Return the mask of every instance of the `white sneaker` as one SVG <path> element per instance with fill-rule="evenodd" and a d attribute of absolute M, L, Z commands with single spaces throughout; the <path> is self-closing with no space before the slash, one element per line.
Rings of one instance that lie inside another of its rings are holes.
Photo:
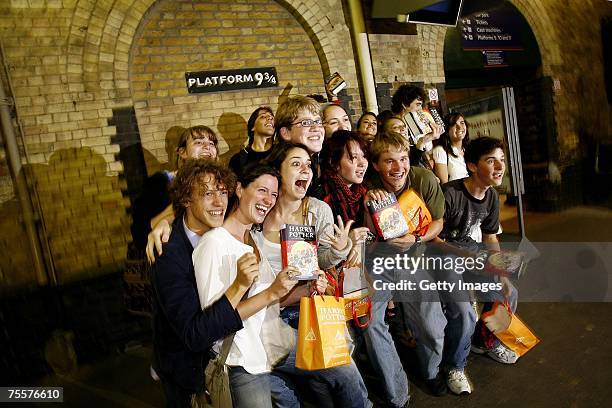
<path fill-rule="evenodd" d="M 450 391 L 458 395 L 468 395 L 472 393 L 473 389 L 471 382 L 463 370 L 459 369 L 453 369 L 448 372 L 447 379 L 447 385 Z"/>
<path fill-rule="evenodd" d="M 504 346 L 503 344 L 499 343 L 495 348 L 489 349 L 480 348 L 473 345 L 472 344 L 471 351 L 477 354 L 485 354 L 496 361 L 505 364 L 514 364 L 518 360 L 519 356 L 518 354 Z"/>

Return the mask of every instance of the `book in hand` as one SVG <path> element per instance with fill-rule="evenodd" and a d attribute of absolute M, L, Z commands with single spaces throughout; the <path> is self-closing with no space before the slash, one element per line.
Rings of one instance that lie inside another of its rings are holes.
<path fill-rule="evenodd" d="M 413 139 L 418 139 L 422 136 L 432 132 L 433 130 L 429 124 L 429 120 L 424 113 L 420 111 L 414 112 L 407 112 L 404 116 L 404 120 L 406 123 L 409 132 Z"/>
<path fill-rule="evenodd" d="M 393 193 L 389 193 L 384 200 L 371 200 L 366 203 L 368 209 L 372 217 L 373 222 L 379 236 L 386 240 L 402 236 L 409 232 L 408 226 L 396 197 Z"/>
<path fill-rule="evenodd" d="M 434 122 L 440 127 L 442 132 L 446 131 L 445 130 L 444 122 L 442 118 L 438 112 L 436 108 L 431 107 L 430 109 L 429 107 L 429 112 L 431 115 Z"/>
<path fill-rule="evenodd" d="M 295 279 L 302 280 L 309 280 L 316 279 L 319 268 L 317 254 L 317 244 L 315 227 L 310 225 L 285 224 L 280 231 L 282 266 L 284 268 L 289 265 L 295 267 L 300 271 L 300 275 Z"/>

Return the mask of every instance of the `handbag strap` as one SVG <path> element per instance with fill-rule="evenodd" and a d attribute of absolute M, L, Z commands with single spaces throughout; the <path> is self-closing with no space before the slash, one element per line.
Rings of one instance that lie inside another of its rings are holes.
<path fill-rule="evenodd" d="M 308 225 L 308 221 L 309 203 L 309 196 L 305 196 L 303 200 L 302 201 L 302 213 L 303 225 Z"/>
<path fill-rule="evenodd" d="M 224 339 L 222 344 L 221 351 L 219 356 L 219 360 L 220 364 L 225 364 L 226 361 L 229 354 L 230 349 L 233 342 L 234 336 L 235 338 L 235 333 Z"/>

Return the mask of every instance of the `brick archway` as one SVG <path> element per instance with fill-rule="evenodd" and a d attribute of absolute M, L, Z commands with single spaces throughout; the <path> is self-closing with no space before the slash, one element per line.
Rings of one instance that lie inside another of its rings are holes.
<path fill-rule="evenodd" d="M 542 67 L 544 75 L 550 75 L 555 71 L 553 67 L 562 64 L 563 60 L 561 51 L 557 40 L 550 29 L 554 23 L 551 19 L 548 13 L 543 10 L 538 3 L 527 0 L 510 0 L 511 4 L 520 12 L 527 21 L 537 41 L 541 56 Z"/>
<path fill-rule="evenodd" d="M 130 98 L 129 92 L 128 71 L 129 53 L 139 26 L 148 10 L 158 2 L 154 0 L 134 0 L 127 2 L 102 1 L 94 2 L 79 0 L 74 12 L 68 38 L 67 73 L 81 77 L 85 92 L 100 93 L 110 99 Z M 324 77 L 336 70 L 345 73 L 345 77 L 356 85 L 357 79 L 353 60 L 347 61 L 342 51 L 333 45 L 339 43 L 346 44 L 350 39 L 349 33 L 339 23 L 335 28 L 320 6 L 311 0 L 277 0 L 277 2 L 288 10 L 302 26 L 313 44 L 319 58 Z M 125 105 L 131 104 L 126 100 Z"/>

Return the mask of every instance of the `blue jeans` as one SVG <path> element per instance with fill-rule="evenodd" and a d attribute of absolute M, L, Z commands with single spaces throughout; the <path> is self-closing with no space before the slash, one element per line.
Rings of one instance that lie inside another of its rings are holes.
<path fill-rule="evenodd" d="M 435 291 L 428 291 L 415 294 L 416 300 L 401 303 L 407 323 L 412 330 L 416 340 L 416 353 L 425 379 L 432 379 L 436 377 L 441 367 L 464 369 L 470 351 L 471 339 L 476 323 L 476 315 L 468 299 L 468 294 L 458 295 L 457 288 L 460 275 L 451 270 L 434 271 L 430 272 L 419 270 L 414 273 L 413 279 L 418 282 L 423 280 L 456 283 L 453 292 Z"/>
<path fill-rule="evenodd" d="M 392 407 L 402 407 L 409 401 L 409 386 L 407 376 L 403 368 L 391 335 L 389 331 L 389 327 L 385 321 L 385 312 L 387 307 L 387 303 L 392 299 L 392 292 L 387 290 L 376 290 L 372 297 L 372 315 L 368 327 L 363 330 L 363 334 L 369 358 L 371 363 L 379 378 L 381 377 L 387 400 Z M 380 277 L 385 281 L 393 280 L 395 276 L 391 276 L 391 280 L 389 277 Z M 394 271 L 390 274 L 395 275 Z"/>
<path fill-rule="evenodd" d="M 303 389 L 316 400 L 317 406 L 322 407 L 331 407 L 338 406 L 356 408 L 368 408 L 372 406 L 368 398 L 367 390 L 360 374 L 354 362 L 347 365 L 320 370 L 308 371 L 295 368 L 295 349 L 285 359 L 275 366 L 271 373 L 254 375 L 247 372 L 241 367 L 230 367 L 230 383 L 234 407 L 300 407 L 300 399 L 298 389 Z"/>

